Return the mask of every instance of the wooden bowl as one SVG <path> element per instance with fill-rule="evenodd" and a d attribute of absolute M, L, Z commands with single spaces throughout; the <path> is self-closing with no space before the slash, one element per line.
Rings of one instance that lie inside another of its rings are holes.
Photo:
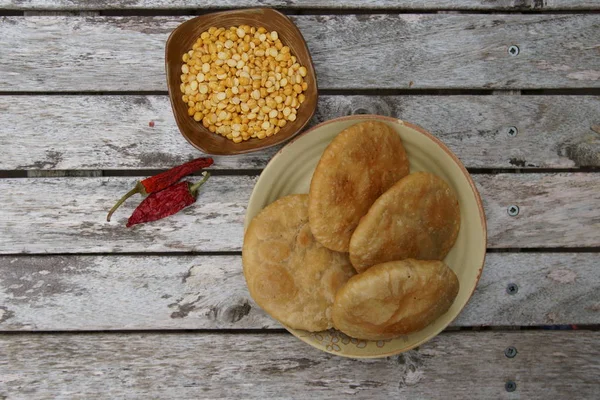
<path fill-rule="evenodd" d="M 374 115 L 355 115 L 326 121 L 308 130 L 281 149 L 271 160 L 261 174 L 250 197 L 245 220 L 245 230 L 255 215 L 278 198 L 291 194 L 308 193 L 314 170 L 328 144 L 343 130 L 357 123 L 369 120 L 381 121 L 396 131 L 401 138 L 409 159 L 410 171 L 428 171 L 442 178 L 451 186 L 458 197 L 461 216 L 460 230 L 456 242 L 444 261 L 456 274 L 460 283 L 459 293 L 448 311 L 422 330 L 389 340 L 356 340 L 334 329 L 315 333 L 286 327 L 290 332 L 301 340 L 321 350 L 338 355 L 356 358 L 367 358 L 386 357 L 409 350 L 435 337 L 457 317 L 472 295 L 483 270 L 486 251 L 487 236 L 486 221 L 482 203 L 476 187 L 468 172 L 460 161 L 439 139 L 416 125 L 393 118 Z"/>
<path fill-rule="evenodd" d="M 288 140 L 300 132 L 312 117 L 315 112 L 318 98 L 316 77 L 311 57 L 302 34 L 289 18 L 274 9 L 258 8 L 213 13 L 200 16 L 184 22 L 173 31 L 167 40 L 165 59 L 168 90 L 171 104 L 177 124 L 181 133 L 193 146 L 206 153 L 217 155 L 230 155 L 246 153 L 267 148 Z M 283 44 L 289 46 L 292 54 L 296 56 L 299 63 L 307 68 L 307 76 L 304 78 L 308 85 L 305 95 L 305 100 L 299 107 L 296 121 L 287 123 L 277 134 L 261 140 L 256 138 L 237 143 L 211 132 L 188 115 L 187 106 L 182 100 L 181 83 L 180 79 L 183 54 L 190 50 L 201 33 L 212 26 L 227 28 L 242 25 L 258 27 L 262 26 L 271 31 L 276 30 Z"/>

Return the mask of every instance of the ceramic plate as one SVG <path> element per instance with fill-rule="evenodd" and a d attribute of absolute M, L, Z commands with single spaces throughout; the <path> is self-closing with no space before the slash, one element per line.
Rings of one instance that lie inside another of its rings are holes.
<path fill-rule="evenodd" d="M 380 341 L 359 340 L 351 338 L 336 330 L 314 333 L 288 328 L 291 333 L 303 341 L 321 350 L 338 355 L 357 358 L 370 357 L 385 357 L 409 350 L 433 338 L 454 320 L 472 295 L 482 271 L 486 252 L 486 221 L 480 197 L 474 184 L 465 168 L 455 155 L 439 140 L 421 128 L 401 120 L 373 115 L 361 115 L 339 118 L 325 122 L 310 129 L 281 149 L 267 165 L 256 184 L 250 198 L 245 220 L 245 229 L 256 214 L 278 198 L 291 194 L 308 193 L 313 172 L 324 150 L 336 135 L 349 126 L 365 120 L 374 119 L 384 122 L 397 131 L 401 137 L 409 158 L 411 172 L 428 171 L 441 177 L 453 188 L 459 199 L 461 215 L 461 227 L 456 243 L 444 261 L 453 269 L 460 281 L 460 288 L 457 298 L 447 313 L 421 331 L 390 340 Z"/>

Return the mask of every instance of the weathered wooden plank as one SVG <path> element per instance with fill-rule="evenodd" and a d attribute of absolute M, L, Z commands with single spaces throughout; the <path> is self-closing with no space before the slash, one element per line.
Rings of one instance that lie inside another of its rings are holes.
<path fill-rule="evenodd" d="M 301 8 L 318 9 L 377 9 L 394 10 L 539 10 L 594 10 L 600 8 L 598 1 L 592 0 L 476 0 L 438 0 L 434 1 L 412 0 L 328 0 L 324 1 L 314 0 L 296 0 L 292 1 L 280 0 L 227 0 L 216 2 L 212 0 L 197 0 L 192 2 L 184 0 L 142 0 L 96 1 L 92 2 L 84 0 L 0 0 L 0 8 L 15 10 L 82 10 L 157 9 L 221 9 L 255 7 L 275 7 L 279 9 L 297 9 Z"/>
<path fill-rule="evenodd" d="M 600 247 L 600 214 L 597 207 L 600 202 L 600 174 L 512 174 L 510 175 L 487 175 L 475 176 L 474 179 L 481 193 L 488 222 L 488 245 L 492 247 L 570 247 Z M 519 207 L 519 214 L 514 217 L 509 216 L 507 210 L 512 205 Z"/>
<path fill-rule="evenodd" d="M 0 148 L 10 149 L 0 160 L 0 169 L 52 170 L 101 169 L 148 169 L 169 168 L 202 154 L 187 143 L 177 128 L 167 96 L 52 96 L 0 96 Z M 254 169 L 264 167 L 277 148 L 241 156 L 215 157 L 215 169 Z M 46 123 L 40 124 L 40 120 L 32 118 L 27 108 L 32 106 L 43 111 L 43 119 Z"/>
<path fill-rule="evenodd" d="M 240 256 L 6 256 L 0 259 L 0 331 L 56 331 L 196 329 L 265 329 L 282 327 L 256 306 L 246 290 Z M 471 301 L 451 326 L 509 326 L 569 324 L 587 325 L 600 324 L 600 253 L 490 253 L 487 258 L 483 274 Z M 518 284 L 517 294 L 508 295 L 506 288 L 509 283 Z"/>
<path fill-rule="evenodd" d="M 360 113 L 370 113 L 396 117 L 421 125 L 440 138 L 471 168 L 565 168 L 600 165 L 600 96 L 333 96 L 321 96 L 313 124 L 341 116 Z M 180 135 L 173 118 L 167 96 L 135 96 L 0 96 L 0 147 L 9 149 L 0 160 L 0 170 L 148 169 L 168 168 L 200 154 Z M 262 169 L 277 149 L 231 157 L 216 157 L 215 169 Z M 43 124 L 36 118 L 31 118 L 31 109 L 43 110 Z M 518 129 L 518 135 L 512 138 L 506 133 L 511 125 Z"/>
<path fill-rule="evenodd" d="M 256 178 L 247 176 L 215 176 L 204 187 L 197 203 L 176 215 L 160 221 L 128 229 L 123 226 L 136 204 L 136 200 L 128 201 L 114 217 L 110 224 L 105 221 L 106 212 L 118 198 L 135 184 L 136 178 L 37 178 L 0 180 L 0 254 L 33 253 L 145 252 L 154 251 L 176 252 L 195 251 L 239 251 L 241 247 L 245 208 Z M 600 214 L 596 211 L 600 200 L 600 174 L 588 173 L 563 173 L 559 174 L 521 174 L 475 175 L 474 179 L 481 191 L 488 220 L 488 245 L 493 248 L 564 247 L 587 247 L 600 246 Z M 520 207 L 520 214 L 514 218 L 508 215 L 507 208 L 514 204 Z"/>
<path fill-rule="evenodd" d="M 597 14 L 501 15 L 459 15 L 437 14 L 361 15 L 325 15 L 292 17 L 306 38 L 315 64 L 320 87 L 326 89 L 395 88 L 482 88 L 499 89 L 600 87 L 600 71 L 597 64 L 597 52 L 600 45 L 600 18 Z M 165 90 L 164 63 L 164 45 L 169 32 L 188 17 L 3 17 L 0 21 L 0 54 L 11 54 L 0 59 L 0 91 L 92 91 Z M 507 48 L 515 43 L 522 50 L 518 56 L 509 56 Z"/>
<path fill-rule="evenodd" d="M 200 191 L 197 203 L 160 223 L 147 224 L 129 229 L 124 227 L 127 219 L 139 202 L 140 196 L 128 201 L 113 217 L 112 223 L 106 222 L 106 213 L 117 199 L 133 187 L 138 178 L 36 178 L 0 180 L 0 187 L 8 191 L 0 195 L 0 229 L 3 233 L 0 237 L 0 247 L 11 252 L 41 253 L 64 252 L 68 253 L 77 252 L 170 251 L 220 251 L 239 250 L 241 246 L 246 205 L 256 177 L 240 176 L 213 176 Z M 190 177 L 189 181 L 197 181 L 200 177 Z"/>
<path fill-rule="evenodd" d="M 373 399 L 451 399 L 531 399 L 568 398 L 576 391 L 578 399 L 596 399 L 600 384 L 598 378 L 600 371 L 599 332 L 588 331 L 570 332 L 516 331 L 512 332 L 464 332 L 440 335 L 419 348 L 393 357 L 371 360 L 356 360 L 336 357 L 309 347 L 288 334 L 114 334 L 72 335 L 68 334 L 0 335 L 0 395 L 10 398 L 67 398 L 75 396 L 86 398 L 178 398 L 311 399 L 316 398 L 345 399 L 352 395 Z M 514 346 L 518 352 L 515 358 L 508 358 L 503 354 L 506 346 Z M 516 383 L 516 391 L 507 394 L 504 384 L 509 380 Z"/>

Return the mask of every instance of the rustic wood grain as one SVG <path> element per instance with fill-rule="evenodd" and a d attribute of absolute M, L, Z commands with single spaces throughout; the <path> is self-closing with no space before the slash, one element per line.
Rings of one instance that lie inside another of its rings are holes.
<path fill-rule="evenodd" d="M 597 207 L 600 202 L 600 174 L 585 174 L 581 175 L 561 174 L 513 174 L 509 175 L 484 175 L 473 177 L 481 193 L 488 222 L 488 245 L 492 247 L 540 247 L 544 248 L 561 247 L 596 247 L 600 246 L 600 214 Z M 507 208 L 513 205 L 519 206 L 520 212 L 516 217 L 508 216 Z"/>
<path fill-rule="evenodd" d="M 33 253 L 145 252 L 158 251 L 173 252 L 206 251 L 239 251 L 242 243 L 243 222 L 247 202 L 257 178 L 253 176 L 214 176 L 203 188 L 196 204 L 169 218 L 129 229 L 123 226 L 140 198 L 127 202 L 115 215 L 111 223 L 105 222 L 106 212 L 118 198 L 134 186 L 136 177 L 0 179 L 0 254 Z M 565 247 L 589 247 L 600 246 L 600 214 L 596 211 L 600 200 L 600 174 L 586 173 L 563 173 L 559 174 L 521 174 L 475 175 L 474 179 L 481 192 L 488 221 L 488 246 L 494 248 Z M 514 204 L 520 207 L 521 213 L 515 217 L 508 216 L 507 208 Z"/>
<path fill-rule="evenodd" d="M 594 131 L 594 126 L 600 126 L 600 96 L 362 96 L 322 95 L 312 125 L 337 117 L 354 114 L 367 113 L 397 117 L 423 126 L 445 142 L 469 168 L 564 168 L 600 166 L 600 131 Z M 175 123 L 167 96 L 41 96 L 0 96 L 0 148 L 10 149 L 0 159 L 0 170 L 152 169 L 167 168 L 200 155 L 180 134 Z M 214 169 L 262 169 L 278 148 L 241 156 L 216 157 Z M 31 118 L 31 108 L 44 111 L 42 117 Z M 507 132 L 512 125 L 520 132 L 514 137 L 508 137 Z"/>
<path fill-rule="evenodd" d="M 86 0 L 0 0 L 0 8 L 15 10 L 78 10 L 163 9 L 207 9 L 259 7 L 274 7 L 280 9 L 297 9 L 301 8 L 320 9 L 342 9 L 427 10 L 570 10 L 594 10 L 600 8 L 600 4 L 593 0 L 466 0 L 438 0 L 434 1 L 412 0 L 328 0 L 324 1 L 314 0 L 245 0 L 241 1 L 233 0 L 223 0 L 216 2 L 212 0 L 197 0 L 192 2 L 185 0 L 130 0 L 108 1 L 104 0 L 91 2 Z"/>
<path fill-rule="evenodd" d="M 333 356 L 312 348 L 287 334 L 253 334 L 243 335 L 221 334 L 82 334 L 0 335 L 0 395 L 10 398 L 175 398 L 312 399 L 316 398 L 346 399 L 350 396 L 361 398 L 430 399 L 528 399 L 569 398 L 575 391 L 577 399 L 594 399 L 600 388 L 598 377 L 600 370 L 599 332 L 588 331 L 570 332 L 466 332 L 443 334 L 414 350 L 397 356 L 372 360 L 354 360 Z M 519 351 L 515 358 L 509 359 L 503 354 L 506 346 L 513 346 Z M 516 382 L 516 392 L 505 392 L 505 383 L 509 380 Z"/>
<path fill-rule="evenodd" d="M 54 331 L 208 329 L 281 329 L 280 325 L 265 314 L 249 297 L 243 275 L 240 256 L 0 256 L 0 331 Z M 596 253 L 490 253 L 487 257 L 483 274 L 472 299 L 451 326 L 510 326 L 571 324 L 582 325 L 600 324 L 600 254 Z M 505 289 L 509 283 L 518 284 L 517 294 L 509 295 Z"/>
<path fill-rule="evenodd" d="M 372 15 L 353 15 L 292 16 L 306 39 L 314 60 L 320 88 L 325 89 L 398 88 L 480 88 L 499 89 L 600 87 L 600 71 L 596 60 L 600 43 L 600 15 L 594 14 L 502 15 L 428 14 Z M 164 63 L 164 45 L 169 32 L 189 17 L 3 17 L 0 21 L 0 54 L 11 54 L 0 59 L 0 91 L 102 91 L 165 90 Z M 515 57 L 508 54 L 507 48 L 514 43 L 520 47 L 521 53 Z M 43 53 L 43 62 L 37 61 Z"/>

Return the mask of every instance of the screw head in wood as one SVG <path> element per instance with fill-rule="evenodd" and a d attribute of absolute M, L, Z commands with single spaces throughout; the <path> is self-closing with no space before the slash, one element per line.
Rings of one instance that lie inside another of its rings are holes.
<path fill-rule="evenodd" d="M 515 382 L 511 381 L 507 381 L 505 384 L 505 390 L 508 392 L 513 392 L 515 391 L 517 386 Z"/>
<path fill-rule="evenodd" d="M 509 137 L 515 137 L 518 133 L 518 129 L 515 127 L 513 126 L 508 128 L 507 133 Z"/>
<path fill-rule="evenodd" d="M 515 45 L 511 45 L 508 49 L 508 53 L 512 56 L 516 56 L 518 55 L 520 51 L 519 47 Z"/>
<path fill-rule="evenodd" d="M 514 358 L 517 354 L 517 350 L 515 347 L 511 346 L 510 346 L 505 349 L 504 353 L 507 358 Z"/>
<path fill-rule="evenodd" d="M 512 217 L 517 216 L 519 213 L 519 207 L 516 205 L 512 205 L 508 207 L 507 210 L 508 215 Z"/>
<path fill-rule="evenodd" d="M 509 283 L 507 286 L 506 291 L 509 295 L 513 295 L 517 293 L 518 291 L 518 285 L 514 283 Z"/>

